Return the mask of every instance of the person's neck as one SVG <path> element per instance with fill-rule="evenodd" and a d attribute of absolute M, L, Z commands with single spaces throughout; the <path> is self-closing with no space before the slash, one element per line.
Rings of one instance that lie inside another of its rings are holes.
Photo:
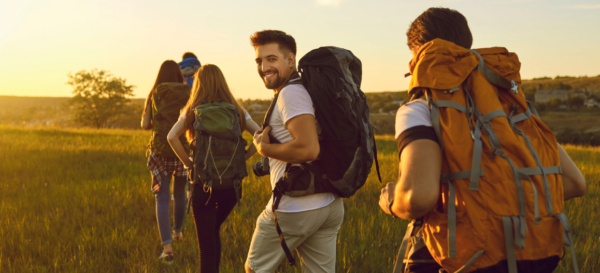
<path fill-rule="evenodd" d="M 297 70 L 294 70 L 290 72 L 290 73 L 287 77 L 285 81 L 283 81 L 282 85 L 279 87 L 275 89 L 273 89 L 275 94 L 279 93 L 284 86 L 288 83 L 293 75 L 297 74 Z"/>

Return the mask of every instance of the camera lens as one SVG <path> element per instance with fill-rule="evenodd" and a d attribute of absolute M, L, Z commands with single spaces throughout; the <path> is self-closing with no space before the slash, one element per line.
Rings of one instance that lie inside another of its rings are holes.
<path fill-rule="evenodd" d="M 268 158 L 263 157 L 261 161 L 254 164 L 253 167 L 253 173 L 257 176 L 259 177 L 267 175 L 270 173 Z"/>
<path fill-rule="evenodd" d="M 262 162 L 258 162 L 253 165 L 253 172 L 255 176 L 263 176 L 262 171 Z"/>

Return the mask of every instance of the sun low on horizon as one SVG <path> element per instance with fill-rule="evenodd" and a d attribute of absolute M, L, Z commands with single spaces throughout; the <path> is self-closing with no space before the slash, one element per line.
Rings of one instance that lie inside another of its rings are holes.
<path fill-rule="evenodd" d="M 310 50 L 323 46 L 337 46 L 351 50 L 363 63 L 363 92 L 407 90 L 409 79 L 404 77 L 412 56 L 406 44 L 406 31 L 410 23 L 427 8 L 441 6 L 458 10 L 467 17 L 474 39 L 473 48 L 500 46 L 518 54 L 522 65 L 521 74 L 524 79 L 555 75 L 595 76 L 600 74 L 600 52 L 596 49 L 600 41 L 600 4 L 596 1 L 557 1 L 515 0 L 481 1 L 455 0 L 425 1 L 398 1 L 316 0 L 287 2 L 277 1 L 122 1 L 112 0 L 99 2 L 22 0 L 0 2 L 0 95 L 70 97 L 72 89 L 67 83 L 69 73 L 94 69 L 105 70 L 135 86 L 134 97 L 146 97 L 153 84 L 161 63 L 166 60 L 181 61 L 182 54 L 189 51 L 195 53 L 202 64 L 212 63 L 221 68 L 235 96 L 239 98 L 270 98 L 273 93 L 265 88 L 257 73 L 254 61 L 254 51 L 248 39 L 253 32 L 265 29 L 280 29 L 295 37 L 298 47 L 298 59 Z"/>

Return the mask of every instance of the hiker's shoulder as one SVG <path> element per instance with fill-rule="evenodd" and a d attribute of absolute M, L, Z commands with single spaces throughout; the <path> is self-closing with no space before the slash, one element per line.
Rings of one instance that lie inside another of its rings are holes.
<path fill-rule="evenodd" d="M 399 107 L 397 114 L 397 118 L 400 117 L 407 117 L 424 116 L 429 118 L 430 116 L 430 112 L 428 104 L 426 100 L 422 99 L 417 99 Z"/>
<path fill-rule="evenodd" d="M 163 82 L 156 86 L 156 90 L 157 92 L 161 92 L 169 90 L 176 91 L 182 90 L 183 91 L 188 91 L 192 88 L 186 84 L 177 82 Z"/>
<path fill-rule="evenodd" d="M 280 90 L 280 94 L 279 97 L 280 97 L 282 101 L 287 101 L 306 100 L 306 99 L 310 100 L 310 96 L 306 88 L 301 84 L 289 84 Z"/>
<path fill-rule="evenodd" d="M 157 92 L 167 90 L 169 89 L 169 84 L 168 82 L 164 82 L 159 84 L 155 87 L 155 91 Z"/>
<path fill-rule="evenodd" d="M 426 101 L 421 99 L 418 99 L 400 107 L 396 114 L 396 120 L 395 124 L 396 136 L 397 136 L 404 131 L 410 128 L 418 126 L 431 126 L 431 116 L 428 105 Z"/>
<path fill-rule="evenodd" d="M 302 83 L 303 82 L 299 79 L 297 79 L 290 82 L 284 87 L 280 90 L 281 94 L 288 93 L 296 93 L 301 92 L 299 93 L 304 93 L 308 94 L 308 92 L 307 90 Z"/>

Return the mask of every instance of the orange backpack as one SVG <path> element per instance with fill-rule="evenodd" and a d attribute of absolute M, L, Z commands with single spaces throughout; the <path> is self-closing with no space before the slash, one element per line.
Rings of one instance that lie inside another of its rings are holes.
<path fill-rule="evenodd" d="M 517 260 L 537 260 L 562 255 L 563 245 L 572 246 L 568 221 L 563 211 L 563 191 L 557 141 L 550 129 L 542 123 L 533 107 L 526 101 L 521 88 L 520 65 L 517 55 L 499 47 L 470 50 L 441 39 L 436 39 L 422 46 L 409 65 L 412 76 L 408 95 L 416 97 L 422 94 L 429 103 L 433 128 L 437 135 L 443 156 L 440 200 L 436 208 L 423 217 L 421 233 L 423 241 L 436 262 L 449 272 L 467 272 L 495 265 L 504 260 L 508 261 L 509 272 L 517 272 Z M 413 226 L 412 222 L 402 245 L 397 265 L 404 254 Z M 574 250 L 571 246 L 574 268 L 578 272 Z"/>

